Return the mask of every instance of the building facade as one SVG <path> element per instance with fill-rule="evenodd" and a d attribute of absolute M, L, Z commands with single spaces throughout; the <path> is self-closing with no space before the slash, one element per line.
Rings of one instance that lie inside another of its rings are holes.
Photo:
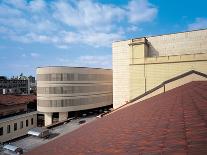
<path fill-rule="evenodd" d="M 59 113 L 59 122 L 68 118 L 68 112 L 84 110 L 96 108 L 105 106 L 112 105 L 112 71 L 109 69 L 83 68 L 85 67 L 43 67 L 41 68 L 37 68 L 37 111 L 44 113 L 45 117 L 45 125 L 48 125 L 52 123 L 52 119 L 53 113 Z"/>
<path fill-rule="evenodd" d="M 198 30 L 194 31 L 163 35 L 139 38 L 116 42 L 112 43 L 113 63 L 113 107 L 117 108 L 129 101 L 161 84 L 163 82 L 169 79 L 182 74 L 189 71 L 194 70 L 202 73 L 207 74 L 207 29 L 202 30 Z"/>
<path fill-rule="evenodd" d="M 1 143 L 20 137 L 26 135 L 28 131 L 32 128 L 38 127 L 37 126 L 37 112 L 30 112 L 32 113 L 28 113 L 11 117 L 5 118 L 0 120 L 0 143 Z"/>
<path fill-rule="evenodd" d="M 0 119 L 7 117 L 14 116 L 12 115 L 17 115 L 28 112 L 35 111 L 36 111 L 36 96 L 34 95 L 1 95 L 0 93 Z"/>
<path fill-rule="evenodd" d="M 28 79 L 8 79 L 5 77 L 1 77 L 0 80 L 0 94 L 29 94 L 30 92 L 29 83 Z"/>

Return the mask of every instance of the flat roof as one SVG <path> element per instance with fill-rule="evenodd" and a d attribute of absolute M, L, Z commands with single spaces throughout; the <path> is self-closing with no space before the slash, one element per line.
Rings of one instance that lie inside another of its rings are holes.
<path fill-rule="evenodd" d="M 104 68 L 100 68 L 86 67 L 78 67 L 64 66 L 43 66 L 41 67 L 36 67 L 39 68 L 44 68 L 55 67 L 60 68 L 58 67 L 62 68 L 60 67 L 73 68 L 81 68 L 92 69 L 96 69 L 109 70 L 113 70 L 111 69 Z"/>
<path fill-rule="evenodd" d="M 38 112 L 36 111 L 32 112 L 26 113 L 25 114 L 21 114 L 9 117 L 0 119 L 0 123 L 1 123 L 5 122 L 19 119 L 25 117 L 32 115 L 38 114 Z"/>
<path fill-rule="evenodd" d="M 68 154 L 72 155 L 83 154 L 131 154 L 151 154 L 155 155 L 162 154 L 207 154 L 207 128 L 206 124 L 207 118 L 207 81 L 200 81 L 198 82 L 194 81 L 166 92 L 133 105 L 126 107 L 97 120 L 89 124 L 87 124 L 72 132 L 34 149 L 27 153 L 29 155 L 47 155 Z"/>

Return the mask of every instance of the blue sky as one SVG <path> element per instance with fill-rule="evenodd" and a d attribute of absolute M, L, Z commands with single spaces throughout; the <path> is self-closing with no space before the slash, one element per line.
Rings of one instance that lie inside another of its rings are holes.
<path fill-rule="evenodd" d="M 178 32 L 204 28 L 207 28 L 207 13 L 206 8 L 207 4 L 207 0 L 172 0 L 131 0 L 129 1 L 121 0 L 51 0 L 0 0 L 0 75 L 10 76 L 22 73 L 26 75 L 35 75 L 36 68 L 40 66 L 47 66 L 51 65 L 56 66 L 60 65 L 71 66 L 79 66 L 96 67 L 111 68 L 111 58 L 112 53 L 111 44 L 113 41 L 137 37 Z"/>

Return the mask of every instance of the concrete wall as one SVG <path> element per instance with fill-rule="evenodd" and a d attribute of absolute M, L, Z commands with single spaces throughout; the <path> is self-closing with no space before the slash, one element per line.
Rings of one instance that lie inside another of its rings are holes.
<path fill-rule="evenodd" d="M 171 34 L 167 35 L 163 35 L 151 37 L 147 37 L 147 39 L 149 43 L 149 50 L 150 56 L 158 56 L 177 55 L 186 54 L 201 53 L 205 53 L 207 48 L 206 39 L 207 41 L 207 29 L 203 30 L 201 30 L 188 32 Z"/>
<path fill-rule="evenodd" d="M 183 85 L 193 81 L 206 81 L 207 79 L 207 78 L 201 76 L 196 74 L 193 74 L 189 75 L 180 79 L 176 80 L 166 84 L 162 87 L 147 95 L 129 104 L 129 105 L 134 104 L 136 103 L 147 99 L 160 94 L 173 89 L 175 88 Z"/>
<path fill-rule="evenodd" d="M 113 107 L 116 108 L 120 106 L 124 103 L 129 100 L 129 65 L 130 61 L 129 56 L 130 55 L 129 50 L 129 45 L 131 41 L 130 40 L 126 41 L 116 42 L 112 44 L 113 63 Z"/>
<path fill-rule="evenodd" d="M 12 117 L 7 118 L 3 119 L 0 120 L 0 128 L 3 127 L 3 135 L 0 136 L 0 142 L 5 142 L 19 137 L 27 134 L 28 130 L 30 130 L 32 128 L 37 127 L 37 112 L 33 112 L 31 113 L 23 114 Z M 14 129 L 14 123 L 17 123 L 17 129 L 15 132 Z M 7 126 L 10 125 L 10 133 L 7 133 Z M 23 128 L 20 128 L 20 122 L 23 122 Z M 26 120 L 28 120 L 28 125 L 26 128 Z M 31 120 L 33 117 L 33 125 L 31 124 Z"/>
<path fill-rule="evenodd" d="M 170 56 L 154 58 L 146 58 L 144 64 L 141 59 L 141 61 L 136 61 L 136 63 L 130 65 L 130 99 L 132 99 L 159 85 L 160 84 L 165 81 L 176 76 L 184 73 L 191 70 L 194 70 L 207 74 L 207 53 L 205 54 L 194 54 L 190 55 Z"/>

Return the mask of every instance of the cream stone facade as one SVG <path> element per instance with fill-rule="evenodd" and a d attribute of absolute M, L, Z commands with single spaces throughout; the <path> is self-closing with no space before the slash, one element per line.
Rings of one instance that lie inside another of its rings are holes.
<path fill-rule="evenodd" d="M 78 67 L 43 67 L 37 69 L 37 110 L 45 114 L 45 125 L 48 125 L 52 123 L 52 114 L 58 111 L 59 115 L 59 121 L 62 121 L 68 118 L 68 112 L 75 111 L 85 110 L 90 109 L 101 107 L 109 105 L 112 105 L 112 71 L 109 69 L 90 68 Z"/>
<path fill-rule="evenodd" d="M 146 92 L 152 89 L 168 79 L 192 70 L 207 74 L 207 29 L 203 30 L 199 30 L 195 31 L 172 34 L 156 36 L 133 39 L 125 41 L 114 42 L 112 46 L 113 58 L 113 104 L 114 108 L 117 108 L 129 101 Z"/>
<path fill-rule="evenodd" d="M 38 127 L 37 126 L 37 112 L 30 112 L 32 113 L 28 113 L 15 116 L 6 118 L 0 120 L 0 143 L 1 143 L 17 138 L 28 134 L 26 133 L 32 128 Z"/>

